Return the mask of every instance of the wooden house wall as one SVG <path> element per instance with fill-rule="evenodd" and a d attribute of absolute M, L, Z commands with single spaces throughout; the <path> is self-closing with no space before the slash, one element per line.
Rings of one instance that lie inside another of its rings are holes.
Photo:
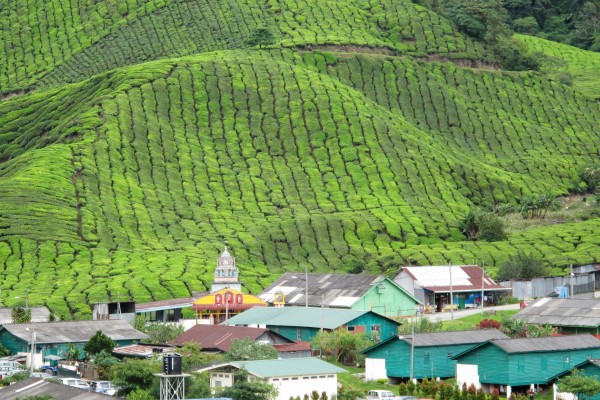
<path fill-rule="evenodd" d="M 543 384 L 556 375 L 569 369 L 591 357 L 596 358 L 600 357 L 600 349 L 589 349 L 564 351 L 532 352 L 513 354 L 508 354 L 492 344 L 482 347 L 464 355 L 458 359 L 458 363 L 478 365 L 480 383 L 497 384 L 515 386 L 520 386 L 534 384 Z"/>
<path fill-rule="evenodd" d="M 398 334 L 398 325 L 396 322 L 375 313 L 366 313 L 361 316 L 347 323 L 347 327 L 352 327 L 357 331 L 363 331 L 360 327 L 364 327 L 364 332 L 371 338 L 375 340 L 381 341 Z M 375 327 L 378 326 L 379 330 Z M 372 333 L 377 332 L 379 333 Z"/>
<path fill-rule="evenodd" d="M 408 295 L 402 290 L 387 280 L 383 280 L 352 305 L 351 309 L 356 310 L 365 310 L 372 311 L 387 317 L 410 316 L 415 315 L 416 311 L 416 301 Z M 384 286 L 383 290 L 378 288 L 379 284 Z"/>
<path fill-rule="evenodd" d="M 473 347 L 473 344 L 465 344 L 461 345 L 450 345 L 419 347 L 415 347 L 414 352 L 413 376 L 418 379 L 429 378 L 446 378 L 455 376 L 455 371 L 456 361 L 450 358 L 450 357 Z M 410 377 L 410 355 L 411 349 L 410 344 L 403 340 L 394 340 L 386 344 L 371 351 L 367 355 L 368 358 L 377 358 L 386 360 L 386 369 L 388 377 L 401 378 L 406 378 Z"/>

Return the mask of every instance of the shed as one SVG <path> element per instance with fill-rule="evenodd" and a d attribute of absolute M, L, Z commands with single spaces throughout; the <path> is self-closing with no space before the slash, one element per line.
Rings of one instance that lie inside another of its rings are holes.
<path fill-rule="evenodd" d="M 500 293 L 505 293 L 511 290 L 496 283 L 477 265 L 467 265 L 463 266 L 437 266 L 403 267 L 394 278 L 395 282 L 417 298 L 425 305 L 425 310 L 442 311 L 449 309 L 452 302 L 455 308 L 473 308 L 481 305 L 482 291 L 484 304 L 494 304 Z M 450 295 L 452 291 L 453 301 L 451 302 Z"/>
<path fill-rule="evenodd" d="M 565 298 L 555 298 L 545 297 L 537 300 L 521 310 L 511 318 L 516 319 L 521 319 L 527 323 L 536 324 L 548 324 L 561 329 L 561 331 L 578 334 L 583 333 L 600 334 L 600 301 L 595 299 Z"/>
<path fill-rule="evenodd" d="M 457 363 L 457 381 L 461 386 L 463 382 L 468 385 L 473 384 L 477 387 L 483 386 L 489 389 L 496 387 L 506 387 L 506 394 L 509 398 L 513 387 L 526 386 L 533 384 L 547 384 L 558 376 L 572 369 L 579 364 L 589 359 L 600 357 L 600 341 L 593 336 L 587 334 L 582 335 L 490 340 L 455 356 Z"/>
<path fill-rule="evenodd" d="M 399 323 L 394 320 L 370 311 L 359 311 L 343 309 L 307 307 L 254 307 L 224 322 L 225 325 L 251 326 L 265 328 L 272 330 L 291 340 L 304 341 L 310 341 L 321 330 L 333 330 L 342 328 L 352 332 L 364 332 L 371 338 L 378 341 L 396 335 Z"/>
<path fill-rule="evenodd" d="M 388 317 L 410 316 L 415 314 L 420 301 L 392 280 L 380 275 L 352 274 L 337 274 L 299 273 L 288 272 L 283 275 L 258 295 L 269 304 L 291 306 L 306 306 L 349 309 L 360 311 L 373 311 Z"/>
<path fill-rule="evenodd" d="M 210 388 L 227 387 L 232 385 L 235 371 L 243 368 L 247 371 L 249 380 L 258 379 L 263 380 L 267 383 L 272 385 L 279 391 L 275 400 L 288 400 L 292 397 L 310 395 L 314 391 L 327 393 L 328 398 L 337 398 L 337 374 L 348 371 L 317 358 L 300 358 L 250 361 L 236 361 L 209 367 L 200 370 L 197 372 L 210 371 Z"/>
<path fill-rule="evenodd" d="M 382 342 L 363 351 L 366 356 L 365 365 L 365 372 L 367 380 L 373 380 L 386 378 L 393 379 L 402 379 L 410 377 L 411 354 L 411 346 L 414 341 L 413 377 L 418 379 L 429 378 L 446 378 L 455 376 L 455 368 L 456 362 L 451 357 L 492 339 L 505 339 L 509 337 L 494 328 L 487 330 L 479 330 L 444 332 L 426 333 L 416 333 L 413 340 L 410 335 L 398 336 L 393 336 Z"/>
<path fill-rule="evenodd" d="M 50 312 L 47 308 L 43 306 L 37 307 L 28 307 L 31 311 L 31 320 L 36 323 L 47 322 L 50 320 Z M 8 324 L 13 323 L 12 314 L 13 308 L 9 307 L 0 307 L 0 325 Z"/>

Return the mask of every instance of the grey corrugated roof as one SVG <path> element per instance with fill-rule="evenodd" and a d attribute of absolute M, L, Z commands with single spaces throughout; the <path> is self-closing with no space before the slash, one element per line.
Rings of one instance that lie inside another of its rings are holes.
<path fill-rule="evenodd" d="M 581 299 L 575 298 L 569 299 L 547 298 L 541 298 L 526 307 L 512 317 L 514 319 L 521 319 L 528 323 L 545 324 L 556 326 L 590 327 L 594 328 L 600 326 L 600 301 L 593 299 Z"/>
<path fill-rule="evenodd" d="M 39 396 L 39 397 L 50 396 L 55 399 L 84 400 L 101 400 L 118 399 L 119 397 L 110 396 L 71 387 L 58 383 L 51 382 L 36 378 L 29 378 L 24 380 L 0 389 L 0 399 L 5 400 L 13 400 Z"/>
<path fill-rule="evenodd" d="M 235 316 L 222 323 L 225 325 L 248 325 L 308 327 L 314 328 L 335 329 L 371 311 L 358 311 L 345 309 L 329 308 L 303 307 L 254 307 Z"/>
<path fill-rule="evenodd" d="M 493 340 L 492 343 L 508 353 L 516 353 L 539 352 L 566 350 L 586 349 L 595 348 L 600 348 L 600 341 L 590 334 L 582 335 L 559 336 L 551 337 L 529 338 L 506 339 Z"/>
<path fill-rule="evenodd" d="M 321 306 L 321 301 L 326 306 L 344 306 L 349 307 L 361 297 L 375 284 L 381 280 L 383 276 L 360 274 L 325 274 L 311 273 L 307 274 L 300 272 L 287 272 L 265 289 L 257 296 L 271 304 L 276 293 L 281 292 L 285 295 L 285 304 L 298 305 L 305 305 L 306 299 L 306 285 L 308 281 L 308 306 Z"/>
<path fill-rule="evenodd" d="M 2 327 L 15 336 L 29 343 L 31 338 L 31 331 L 27 331 L 34 325 L 36 334 L 35 342 L 38 344 L 53 343 L 80 343 L 87 342 L 97 331 L 101 331 L 115 341 L 120 340 L 135 340 L 149 338 L 146 334 L 138 331 L 123 320 L 95 320 L 93 321 L 68 321 L 52 322 L 29 324 L 31 323 L 17 324 L 4 324 Z"/>
<path fill-rule="evenodd" d="M 47 322 L 50 316 L 50 312 L 44 305 L 39 307 L 30 307 L 32 316 L 32 320 L 35 322 Z M 9 307 L 0 308 L 0 325 L 12 323 L 13 322 L 12 317 L 12 312 L 13 308 Z"/>
<path fill-rule="evenodd" d="M 471 344 L 481 343 L 495 339 L 508 339 L 509 337 L 503 333 L 495 329 L 486 329 L 482 330 L 455 331 L 428 333 L 419 333 L 415 334 L 415 347 L 438 346 L 448 345 Z M 402 340 L 411 341 L 410 335 L 402 337 Z"/>

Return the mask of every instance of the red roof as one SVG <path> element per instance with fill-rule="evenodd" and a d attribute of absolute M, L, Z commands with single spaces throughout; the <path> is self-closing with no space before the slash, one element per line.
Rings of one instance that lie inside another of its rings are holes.
<path fill-rule="evenodd" d="M 188 342 L 195 342 L 200 344 L 203 350 L 214 351 L 216 350 L 225 352 L 230 351 L 232 339 L 239 339 L 248 338 L 255 340 L 268 331 L 268 329 L 239 326 L 215 325 L 196 325 L 169 343 L 178 346 L 182 346 Z"/>
<path fill-rule="evenodd" d="M 302 341 L 298 342 L 285 344 L 274 344 L 273 347 L 280 353 L 287 352 L 291 352 L 304 351 L 311 350 L 311 343 L 306 341 Z"/>
<path fill-rule="evenodd" d="M 176 349 L 174 347 L 166 345 L 154 345 L 136 344 L 132 344 L 127 346 L 117 347 L 113 349 L 113 353 L 119 355 L 124 356 L 145 357 L 149 357 L 153 355 L 153 353 L 159 352 L 160 353 L 167 353 L 172 352 Z"/>

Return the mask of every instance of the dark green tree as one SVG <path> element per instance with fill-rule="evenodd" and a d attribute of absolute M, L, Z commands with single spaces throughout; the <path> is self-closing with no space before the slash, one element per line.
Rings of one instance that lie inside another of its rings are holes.
<path fill-rule="evenodd" d="M 231 347 L 224 358 L 229 361 L 259 360 L 264 359 L 277 359 L 278 354 L 274 347 L 268 344 L 258 342 L 249 338 L 244 338 L 242 339 L 232 339 Z"/>
<path fill-rule="evenodd" d="M 323 354 L 334 356 L 336 361 L 345 360 L 360 360 L 363 356 L 359 355 L 361 351 L 374 343 L 363 333 L 353 333 L 343 329 L 337 329 L 332 331 L 324 331 L 320 332 L 313 338 L 312 343 L 313 348 L 317 348 L 321 350 Z"/>
<path fill-rule="evenodd" d="M 271 400 L 275 398 L 277 394 L 277 390 L 273 386 L 258 380 L 249 382 L 248 379 L 248 372 L 242 369 L 235 372 L 234 377 L 234 384 L 230 387 L 225 388 L 217 393 L 218 397 L 232 398 L 234 400 Z"/>
<path fill-rule="evenodd" d="M 600 164 L 594 165 L 586 168 L 580 173 L 580 177 L 583 182 L 585 182 L 587 191 L 591 193 L 595 193 L 600 187 Z"/>
<path fill-rule="evenodd" d="M 183 334 L 184 330 L 183 326 L 178 324 L 158 322 L 154 322 L 149 324 L 146 324 L 142 331 L 148 335 L 149 335 L 149 339 L 144 339 L 144 342 L 148 343 L 157 344 L 164 344 L 168 342 L 173 340 L 182 334 Z"/>
<path fill-rule="evenodd" d="M 558 379 L 558 389 L 562 392 L 567 392 L 575 394 L 577 398 L 582 400 L 586 397 L 591 397 L 599 393 L 600 393 L 600 383 L 596 377 L 590 376 L 586 376 L 580 369 L 574 369 L 571 374 Z"/>
<path fill-rule="evenodd" d="M 14 307 L 11 311 L 12 322 L 15 323 L 27 323 L 31 322 L 31 309 L 22 307 L 18 306 L 20 307 Z"/>
<path fill-rule="evenodd" d="M 497 277 L 500 280 L 522 280 L 546 276 L 546 269 L 544 262 L 531 253 L 526 253 L 522 251 L 519 251 L 512 255 L 500 265 Z"/>
<path fill-rule="evenodd" d="M 111 367 L 119 363 L 119 359 L 113 356 L 105 350 L 101 350 L 100 352 L 96 354 L 93 358 L 93 364 L 97 366 L 98 369 L 99 379 L 109 379 L 109 372 Z"/>
<path fill-rule="evenodd" d="M 148 360 L 140 360 L 126 359 L 125 361 L 117 364 L 112 367 L 110 373 L 111 379 L 114 385 L 119 388 L 117 392 L 117 396 L 126 396 L 130 393 L 138 389 L 149 392 L 155 379 L 154 374 L 159 372 L 159 363 Z"/>
<path fill-rule="evenodd" d="M 504 229 L 504 225 L 502 221 L 498 216 L 491 212 L 477 208 L 474 208 L 469 211 L 459 223 L 458 228 L 468 239 L 473 241 L 482 240 L 490 242 L 495 241 L 505 240 L 507 236 Z"/>
<path fill-rule="evenodd" d="M 84 345 L 84 350 L 88 358 L 93 356 L 103 351 L 110 354 L 116 345 L 116 344 L 111 338 L 106 335 L 101 331 L 97 331 L 95 335 L 91 337 L 89 341 Z"/>
<path fill-rule="evenodd" d="M 257 29 L 253 30 L 247 42 L 248 45 L 253 47 L 255 46 L 259 46 L 259 48 L 263 48 L 274 43 L 274 37 L 272 33 L 269 29 L 265 28 L 259 28 Z"/>

